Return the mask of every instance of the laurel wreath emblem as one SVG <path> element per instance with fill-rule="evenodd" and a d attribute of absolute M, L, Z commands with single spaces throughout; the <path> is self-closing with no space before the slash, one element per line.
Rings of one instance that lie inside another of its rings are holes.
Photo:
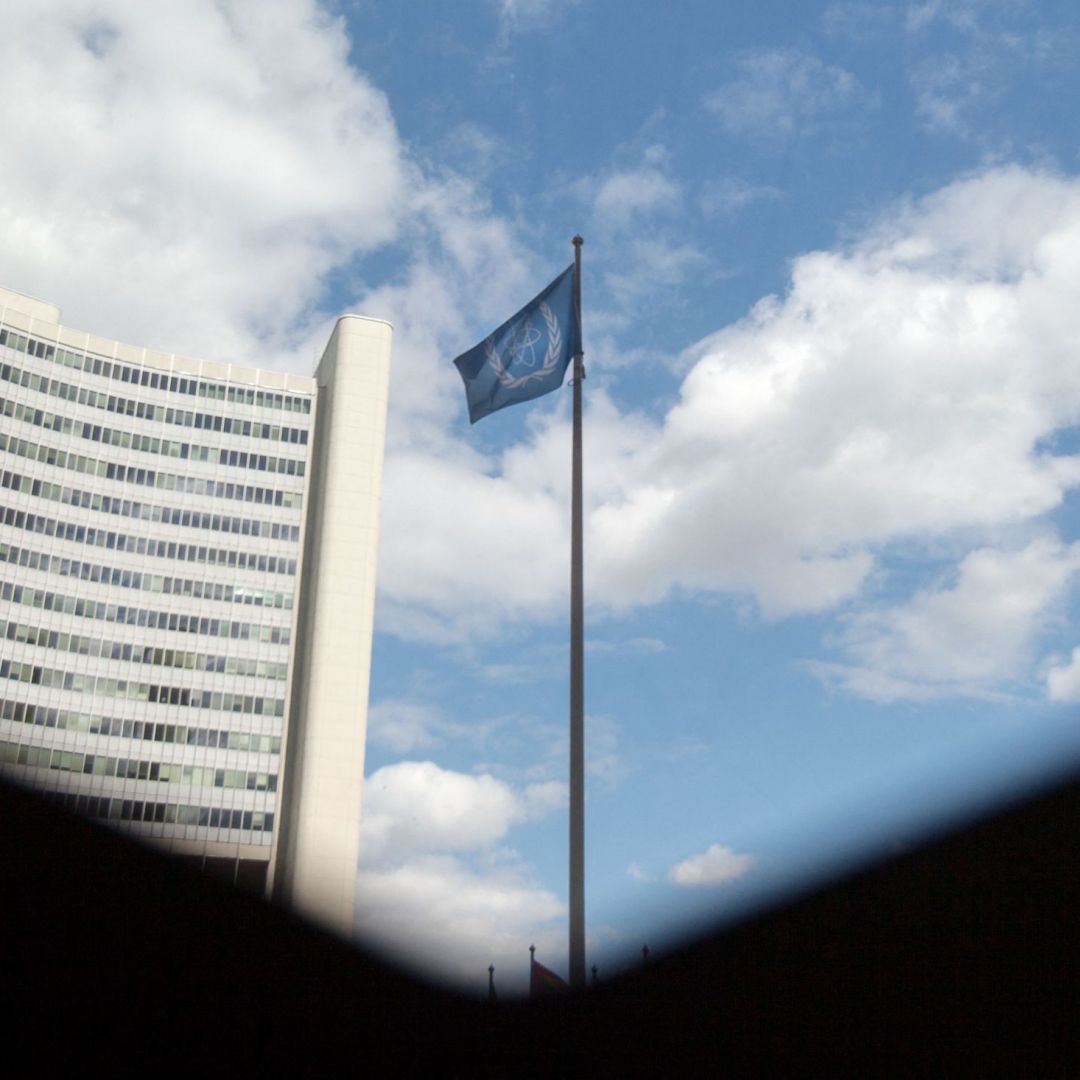
<path fill-rule="evenodd" d="M 486 359 L 493 369 L 501 385 L 508 389 L 515 389 L 523 386 L 534 380 L 542 380 L 555 372 L 563 350 L 561 330 L 557 317 L 546 302 L 541 302 L 538 306 L 546 326 L 548 337 L 548 346 L 543 363 L 539 369 L 520 376 L 513 376 L 504 366 L 501 358 L 495 348 L 493 334 L 482 343 Z"/>

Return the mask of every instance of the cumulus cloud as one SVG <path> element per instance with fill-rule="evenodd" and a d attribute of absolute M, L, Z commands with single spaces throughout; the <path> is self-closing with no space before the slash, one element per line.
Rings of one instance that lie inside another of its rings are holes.
<path fill-rule="evenodd" d="M 565 808 L 566 784 L 549 780 L 517 788 L 488 774 L 472 775 L 444 769 L 431 762 L 405 761 L 379 769 L 366 779 L 357 906 L 357 930 L 363 940 L 427 974 L 434 973 L 465 986 L 482 986 L 489 961 L 511 973 L 527 969 L 520 956 L 530 940 L 553 950 L 565 934 L 563 902 L 536 884 L 531 868 L 503 843 L 512 827 Z"/>
<path fill-rule="evenodd" d="M 325 276 L 349 267 L 360 309 L 396 323 L 380 566 L 380 628 L 406 637 L 449 643 L 490 635 L 511 623 L 562 617 L 566 600 L 568 395 L 531 411 L 525 438 L 500 451 L 480 452 L 447 419 L 462 416 L 460 383 L 446 358 L 507 316 L 544 278 L 511 223 L 497 215 L 471 181 L 453 176 L 428 177 L 404 154 L 384 97 L 349 62 L 343 25 L 310 0 L 274 0 L 273 6 L 188 0 L 163 15 L 120 0 L 9 4 L 1 88 L 12 103 L 8 139 L 20 148 L 0 174 L 0 280 L 62 304 L 72 324 L 159 347 L 269 364 L 322 335 Z M 1070 373 L 1080 322 L 1074 298 L 1080 278 L 1080 186 L 1074 179 L 1007 167 L 966 178 L 914 203 L 893 208 L 845 245 L 796 258 L 787 294 L 762 300 L 746 317 L 686 349 L 675 407 L 637 414 L 621 411 L 595 382 L 587 394 L 587 544 L 588 595 L 596 613 L 616 612 L 689 592 L 750 596 L 766 616 L 833 611 L 866 597 L 887 567 L 892 545 L 942 542 L 991 549 L 991 532 L 1043 522 L 1080 479 L 1080 461 L 1052 450 L 1054 434 L 1080 421 L 1080 387 Z M 788 50 L 745 57 L 721 112 L 740 99 L 756 123 L 810 125 L 859 99 L 852 76 L 808 55 Z M 702 267 L 694 248 L 640 238 L 610 290 L 629 311 L 657 284 L 674 286 Z M 665 206 L 671 182 L 665 157 L 652 146 L 628 172 L 653 178 L 637 188 L 611 174 L 605 205 L 617 216 Z M 437 719 L 400 711 L 373 731 L 406 753 L 440 737 Z M 363 279 L 364 257 L 395 238 L 408 240 L 409 257 L 397 273 L 373 287 Z M 873 666 L 870 623 L 850 666 L 900 680 L 910 676 Z"/>
<path fill-rule="evenodd" d="M 565 951 L 565 904 L 547 890 L 538 887 L 529 869 L 515 859 L 477 869 L 459 857 L 431 854 L 402 862 L 361 869 L 357 893 L 357 932 L 362 943 L 387 952 L 395 963 L 408 966 L 426 978 L 443 978 L 465 992 L 480 994 L 487 988 L 487 964 L 494 964 L 500 994 L 527 992 L 529 943 L 536 944 L 541 955 L 558 956 Z"/>
<path fill-rule="evenodd" d="M 526 251 L 471 181 L 454 174 L 431 175 L 406 155 L 385 96 L 350 62 L 345 22 L 314 0 L 184 0 L 161 12 L 128 0 L 18 1 L 6 8 L 5 37 L 11 56 L 0 72 L 0 92 L 13 105 L 6 134 L 13 147 L 0 176 L 0 221 L 6 240 L 0 259 L 0 282 L 58 303 L 69 325 L 168 351 L 298 371 L 313 366 L 336 311 L 323 309 L 331 275 L 352 283 L 355 310 L 395 322 L 390 443 L 444 442 L 445 417 L 455 415 L 460 387 L 446 360 L 448 348 L 491 320 L 501 321 L 535 279 Z M 407 245 L 410 256 L 394 278 L 369 281 L 365 259 L 392 243 Z M 469 163 L 482 151 L 483 133 L 462 128 L 459 138 L 472 141 Z"/>
<path fill-rule="evenodd" d="M 565 803 L 565 785 L 552 781 L 529 785 L 520 792 L 489 774 L 474 776 L 440 768 L 431 761 L 404 761 L 381 768 L 366 779 L 362 849 L 365 862 L 372 863 L 398 859 L 413 853 L 463 851 L 487 847 L 504 838 L 511 826 L 549 813 Z"/>
<path fill-rule="evenodd" d="M 1063 600 L 1068 583 L 1080 569 L 1080 543 L 1069 546 L 1045 537 L 1013 552 L 982 548 L 966 555 L 957 568 L 954 581 L 942 587 L 922 589 L 904 603 L 851 616 L 839 641 L 858 662 L 854 665 L 819 664 L 810 666 L 818 675 L 835 680 L 860 695 L 883 701 L 985 694 L 1024 676 L 1031 666 L 1034 643 Z M 1069 684 L 1067 672 L 1052 672 L 1049 679 L 1050 697 Z"/>
<path fill-rule="evenodd" d="M 1077 319 L 1067 300 L 1080 271 L 1072 248 L 1080 225 L 1080 184 L 1009 168 L 958 183 L 893 215 L 847 250 L 807 254 L 796 261 L 789 295 L 765 300 L 745 319 L 691 348 L 679 402 L 622 465 L 624 491 L 592 509 L 591 543 L 606 553 L 594 585 L 616 604 L 658 599 L 676 586 L 751 592 L 767 615 L 832 608 L 859 594 L 884 544 L 1032 521 L 1054 509 L 1080 478 L 1080 460 L 1046 451 L 1043 440 L 1080 418 L 1080 386 L 1066 373 Z"/>
<path fill-rule="evenodd" d="M 9 105 L 5 136 L 11 148 L 0 176 L 0 225 L 5 237 L 0 276 L 10 286 L 61 302 L 68 322 L 139 343 L 225 359 L 280 363 L 282 352 L 307 343 L 307 328 L 295 320 L 317 303 L 328 270 L 395 237 L 410 179 L 386 98 L 347 63 L 348 43 L 342 25 L 311 0 L 218 3 L 190 0 L 161 8 L 115 0 L 17 0 L 4 8 L 8 59 L 0 71 L 0 92 Z"/>
<path fill-rule="evenodd" d="M 816 130 L 827 120 L 874 103 L 852 73 L 840 67 L 827 64 L 813 55 L 792 48 L 752 51 L 738 60 L 738 76 L 707 97 L 705 103 L 729 133 L 766 139 L 808 134 Z"/>
<path fill-rule="evenodd" d="M 570 553 L 565 505 L 533 477 L 528 485 L 516 485 L 508 477 L 490 476 L 470 460 L 439 459 L 426 452 L 398 452 L 388 456 L 385 469 L 384 538 L 380 564 L 381 626 L 407 637 L 450 644 L 465 635 L 486 634 L 508 621 L 551 614 L 559 607 L 566 587 L 565 565 Z"/>
<path fill-rule="evenodd" d="M 737 854 L 731 849 L 718 844 L 712 844 L 703 852 L 689 857 L 675 865 L 669 872 L 669 879 L 680 886 L 711 886 L 729 883 L 745 875 L 752 867 L 754 863 L 753 857 L 747 854 Z"/>
<path fill-rule="evenodd" d="M 1070 659 L 1067 663 L 1052 665 L 1046 675 L 1046 685 L 1047 695 L 1051 700 L 1072 703 L 1080 702 L 1080 646 L 1073 649 Z"/>
<path fill-rule="evenodd" d="M 675 405 L 662 416 L 624 413 L 595 385 L 587 397 L 587 550 L 604 556 L 587 560 L 587 595 L 599 614 L 657 602 L 679 591 L 751 596 L 765 617 L 833 611 L 873 597 L 895 547 L 950 544 L 959 560 L 975 549 L 1017 551 L 992 536 L 1002 530 L 1043 526 L 1065 497 L 1080 481 L 1080 458 L 1054 450 L 1056 434 L 1080 422 L 1080 384 L 1069 374 L 1080 317 L 1071 299 L 1080 281 L 1080 182 L 1013 166 L 960 180 L 919 201 L 896 205 L 843 246 L 796 258 L 787 294 L 762 300 L 746 317 L 685 350 L 685 373 Z M 565 605 L 568 414 L 559 406 L 535 412 L 523 441 L 485 459 L 450 443 L 437 461 L 426 453 L 391 455 L 389 465 L 382 576 L 383 626 L 407 635 L 447 641 L 490 633 L 508 621 L 560 617 Z M 870 648 L 869 619 L 848 625 L 868 635 L 841 682 L 880 698 L 988 685 L 970 674 L 929 682 L 871 662 L 887 650 Z M 1018 634 L 1001 644 L 1028 654 L 1042 624 L 1033 616 L 1030 635 Z M 941 582 L 915 582 L 915 594 L 942 591 Z M 925 610 L 927 619 L 945 611 L 943 599 Z"/>

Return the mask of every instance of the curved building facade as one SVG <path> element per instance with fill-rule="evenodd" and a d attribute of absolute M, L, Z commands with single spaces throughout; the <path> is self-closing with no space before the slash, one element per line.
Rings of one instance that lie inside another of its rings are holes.
<path fill-rule="evenodd" d="M 313 378 L 158 353 L 64 328 L 53 305 L 0 289 L 0 770 L 83 813 L 268 892 L 330 928 L 350 934 L 358 844 L 391 327 L 382 321 L 346 315 L 339 321 Z"/>

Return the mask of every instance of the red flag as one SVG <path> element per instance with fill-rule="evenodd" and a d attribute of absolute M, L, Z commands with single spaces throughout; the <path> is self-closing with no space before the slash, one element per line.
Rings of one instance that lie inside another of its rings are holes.
<path fill-rule="evenodd" d="M 568 989 L 568 984 L 558 975 L 532 958 L 531 963 L 530 988 L 530 996 L 535 999 L 560 993 Z"/>

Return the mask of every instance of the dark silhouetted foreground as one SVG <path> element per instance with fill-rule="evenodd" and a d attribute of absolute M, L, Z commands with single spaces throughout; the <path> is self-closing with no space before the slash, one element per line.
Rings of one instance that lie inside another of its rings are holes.
<path fill-rule="evenodd" d="M 701 942 L 577 997 L 491 1005 L 429 988 L 251 898 L 15 789 L 0 790 L 4 989 L 7 1045 L 50 1067 L 220 1076 L 233 1069 L 321 1074 L 382 1069 L 389 1075 L 672 1075 L 679 1067 L 715 1074 L 773 1069 L 788 1075 L 866 1069 L 948 1075 L 979 1071 L 1044 1077 L 1080 1075 L 1077 922 L 1080 911 L 1080 783 L 1075 782 Z"/>

